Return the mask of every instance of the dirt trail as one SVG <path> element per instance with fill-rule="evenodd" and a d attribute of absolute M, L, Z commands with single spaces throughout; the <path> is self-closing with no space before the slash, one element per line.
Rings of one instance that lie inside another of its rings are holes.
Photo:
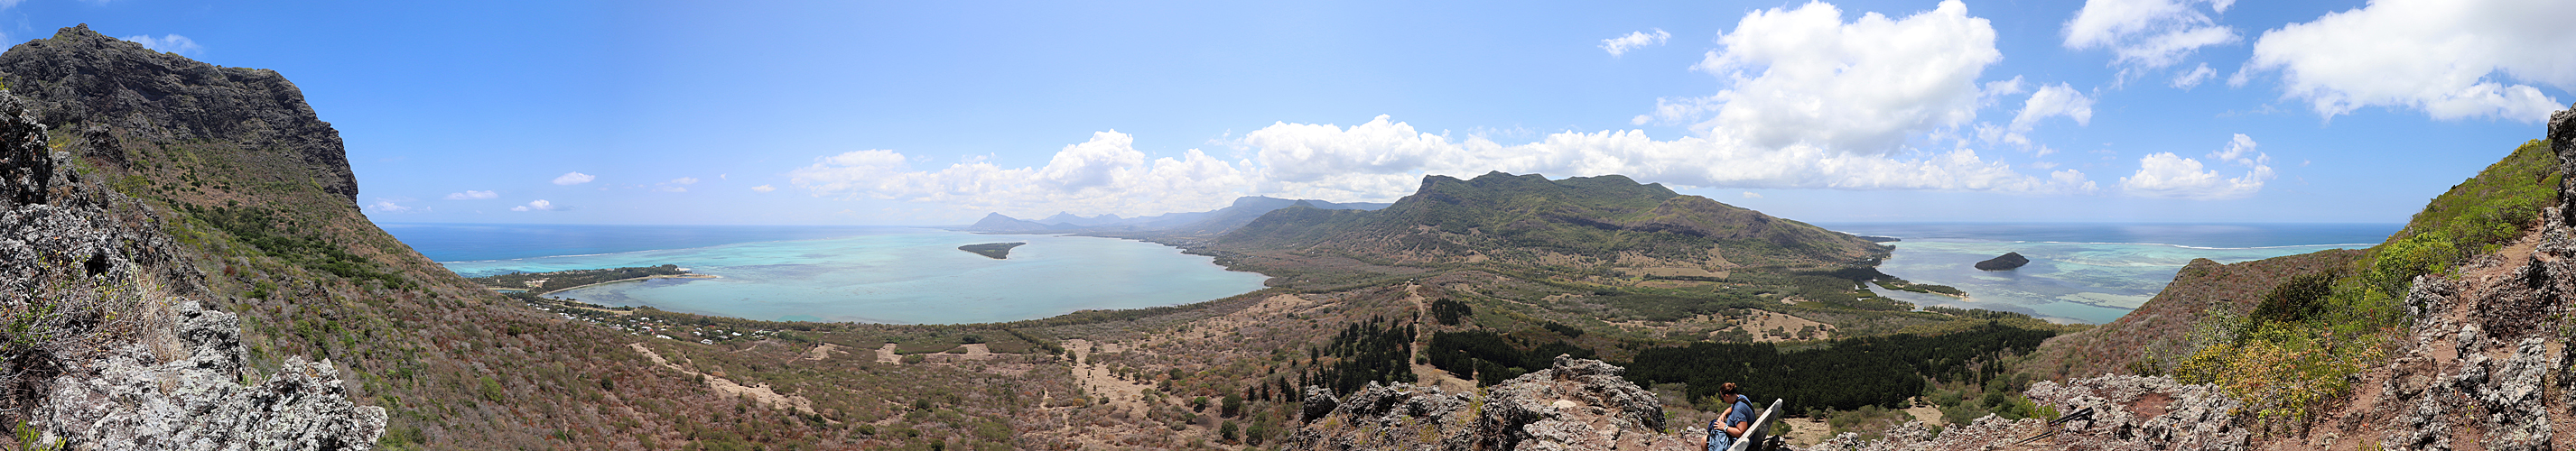
<path fill-rule="evenodd" d="M 1415 363 L 1410 365 L 1411 370 L 1416 376 L 1417 384 L 1435 386 L 1449 392 L 1474 392 L 1476 383 L 1427 364 Z M 1417 318 L 1429 318 L 1428 303 L 1425 297 L 1419 294 L 1419 285 L 1406 286 L 1407 300 L 1415 306 Z M 1417 334 L 1410 346 L 1411 355 L 1421 355 L 1421 345 L 1427 339 L 1423 336 L 1431 332 L 1428 327 L 1417 329 Z"/>
<path fill-rule="evenodd" d="M 754 386 L 745 386 L 725 378 L 704 374 L 670 362 L 649 348 L 639 343 L 630 343 L 631 347 L 657 364 L 690 375 L 704 377 L 710 387 L 722 393 L 738 397 L 747 396 L 775 408 L 792 408 L 807 414 L 814 414 L 810 400 L 800 396 L 780 395 L 765 384 Z"/>
<path fill-rule="evenodd" d="M 1115 377 L 1105 365 L 1094 364 L 1089 357 L 1095 346 L 1092 341 L 1080 339 L 1074 339 L 1066 341 L 1066 347 L 1074 356 L 1072 368 L 1077 381 L 1087 394 L 1096 399 L 1105 399 L 1116 409 L 1128 411 L 1135 415 L 1144 415 L 1149 409 L 1141 394 L 1151 386 L 1145 384 L 1131 382 Z M 1114 344 L 1100 343 L 1101 352 L 1114 352 L 1118 349 Z"/>

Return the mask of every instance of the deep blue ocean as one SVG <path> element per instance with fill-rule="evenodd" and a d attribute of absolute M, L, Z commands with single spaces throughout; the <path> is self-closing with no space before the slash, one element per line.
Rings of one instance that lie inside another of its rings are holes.
<path fill-rule="evenodd" d="M 608 305 L 648 305 L 667 310 L 761 319 L 928 323 L 998 322 L 1048 317 L 1083 309 L 1139 308 L 1205 301 L 1260 289 L 1266 276 L 1224 270 L 1209 259 L 1155 244 L 1115 239 L 1042 235 L 984 235 L 925 228 L 858 226 L 688 226 L 381 224 L 384 229 L 431 258 L 468 277 L 506 272 L 675 264 L 723 279 L 670 279 L 563 291 L 560 296 Z M 1961 298 L 1879 289 L 1880 294 L 1918 304 L 2021 312 L 2060 322 L 2104 323 L 2153 298 L 2182 266 L 2199 257 L 2226 263 L 2377 244 L 2402 224 L 2129 224 L 1819 223 L 1826 228 L 1860 235 L 1902 238 L 1881 271 L 1913 281 L 1959 287 L 1971 295 Z M 963 243 L 1029 242 L 1013 251 L 1010 260 L 995 260 L 954 249 Z M 2034 261 L 2013 271 L 1978 271 L 1970 264 L 2012 251 Z"/>

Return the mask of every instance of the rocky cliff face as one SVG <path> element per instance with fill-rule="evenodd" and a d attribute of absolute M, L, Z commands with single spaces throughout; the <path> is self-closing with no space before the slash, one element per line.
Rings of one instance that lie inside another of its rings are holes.
<path fill-rule="evenodd" d="M 18 96 L 0 90 L 0 317 L 9 323 L 0 328 L 0 421 L 25 425 L 40 434 L 35 445 L 77 449 L 368 449 L 387 421 L 382 408 L 353 406 L 341 389 L 337 369 L 328 362 L 310 363 L 291 356 L 278 371 L 261 376 L 245 368 L 237 321 L 232 314 L 204 309 L 196 300 L 208 296 L 202 273 L 181 255 L 185 251 L 163 232 L 162 217 L 147 205 L 108 189 L 100 180 L 81 177 L 67 153 L 51 151 L 45 127 Z"/>
<path fill-rule="evenodd" d="M 1559 356 L 1551 368 L 1512 378 L 1480 394 L 1446 393 L 1437 388 L 1400 383 L 1389 385 L 1372 384 L 1344 399 L 1318 387 L 1309 388 L 1304 403 L 1304 427 L 1293 433 L 1288 445 L 1298 449 L 1573 450 L 1692 450 L 1691 434 L 1665 434 L 1665 414 L 1653 394 L 1619 377 L 1625 369 L 1598 361 Z"/>
<path fill-rule="evenodd" d="M 278 163 L 263 169 L 311 171 L 323 190 L 347 199 L 354 207 L 358 189 L 338 133 L 306 104 L 298 88 L 273 70 L 220 67 L 144 48 L 139 44 L 103 35 L 83 25 L 61 29 L 53 38 L 29 41 L 0 54 L 0 71 L 10 89 L 25 100 L 39 122 L 58 130 L 76 130 L 92 142 L 81 151 L 112 163 L 134 162 L 142 149 L 126 149 L 126 142 L 197 142 L 274 155 Z"/>

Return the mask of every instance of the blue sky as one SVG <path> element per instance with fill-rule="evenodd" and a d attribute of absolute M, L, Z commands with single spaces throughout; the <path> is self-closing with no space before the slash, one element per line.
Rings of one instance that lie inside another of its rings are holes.
<path fill-rule="evenodd" d="M 2576 1 L 2422 0 L 2263 2 L 2145 0 L 1598 3 L 1541 2 L 1047 3 L 827 2 L 414 2 L 0 1 L 0 37 L 21 42 L 76 24 L 218 65 L 277 69 L 345 138 L 368 216 L 380 222 L 724 224 L 956 224 L 996 211 L 1025 218 L 1057 213 L 1134 215 L 1214 209 L 1243 194 L 1385 202 L 1409 193 L 1424 174 L 1541 173 L 1552 177 L 1622 174 L 1790 218 L 1811 221 L 2401 222 L 2427 199 L 2541 134 L 2546 114 L 2576 100 L 2576 32 L 2550 20 L 2576 16 Z"/>

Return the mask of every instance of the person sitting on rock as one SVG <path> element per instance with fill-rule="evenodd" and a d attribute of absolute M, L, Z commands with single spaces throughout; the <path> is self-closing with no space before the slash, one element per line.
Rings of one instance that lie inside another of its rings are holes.
<path fill-rule="evenodd" d="M 1738 385 L 1730 382 L 1722 385 L 1718 401 L 1730 404 L 1717 419 L 1711 421 L 1705 449 L 1709 451 L 1724 451 L 1746 434 L 1751 426 L 1753 410 L 1745 396 L 1741 394 Z"/>

